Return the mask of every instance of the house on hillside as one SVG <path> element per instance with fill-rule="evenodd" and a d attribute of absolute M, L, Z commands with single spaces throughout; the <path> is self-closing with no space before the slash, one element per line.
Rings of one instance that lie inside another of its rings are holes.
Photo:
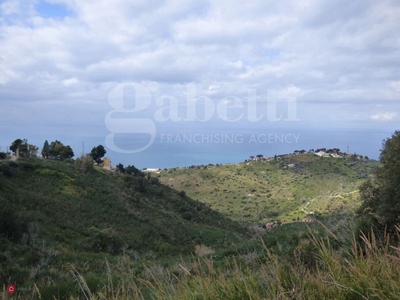
<path fill-rule="evenodd" d="M 317 156 L 322 157 L 328 157 L 331 155 L 329 154 L 324 151 L 320 150 L 320 151 L 313 153 Z"/>
<path fill-rule="evenodd" d="M 116 167 L 115 167 L 111 165 L 111 161 L 110 158 L 107 157 L 103 159 L 103 169 L 109 170 L 112 171 L 116 170 Z"/>
<path fill-rule="evenodd" d="M 144 171 L 142 172 L 148 172 L 159 173 L 162 171 L 158 168 L 146 168 L 142 170 Z"/>

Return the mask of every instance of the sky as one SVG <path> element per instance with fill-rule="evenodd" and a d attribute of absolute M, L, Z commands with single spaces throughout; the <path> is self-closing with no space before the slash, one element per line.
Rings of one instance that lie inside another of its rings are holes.
<path fill-rule="evenodd" d="M 0 151 L 4 151 L 17 138 L 24 138 L 41 148 L 45 140 L 58 140 L 72 146 L 77 157 L 99 144 L 105 145 L 107 153 L 114 163 L 134 164 L 140 167 L 164 167 L 221 161 L 232 162 L 260 153 L 270 155 L 303 148 L 338 147 L 378 158 L 381 141 L 400 128 L 400 2 L 395 0 L 274 1 L 264 0 L 244 1 L 122 0 L 107 1 L 47 0 L 3 0 L 0 4 Z M 260 140 L 267 136 L 271 137 L 267 143 Z M 253 134 L 258 143 L 250 142 Z M 297 136 L 297 142 L 287 142 Z"/>

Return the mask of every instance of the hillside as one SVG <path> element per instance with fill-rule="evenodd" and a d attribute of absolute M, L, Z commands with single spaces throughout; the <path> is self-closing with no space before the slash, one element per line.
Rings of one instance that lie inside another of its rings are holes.
<path fill-rule="evenodd" d="M 377 161 L 369 160 L 359 160 L 354 157 L 344 158 L 322 157 L 311 154 L 301 154 L 297 155 L 282 155 L 276 160 L 267 161 L 263 160 L 250 161 L 233 165 L 221 165 L 195 166 L 165 170 L 158 175 L 161 182 L 177 190 L 184 190 L 192 198 L 208 204 L 214 209 L 223 213 L 235 220 L 265 223 L 271 221 L 293 222 L 298 220 L 310 213 L 329 215 L 341 210 L 346 211 L 353 211 L 358 205 L 358 187 L 361 181 L 369 175 L 377 165 Z"/>
<path fill-rule="evenodd" d="M 78 264 L 81 268 L 87 260 L 95 270 L 97 265 L 104 266 L 104 258 L 122 254 L 137 262 L 189 255 L 199 247 L 221 248 L 226 244 L 240 241 L 247 232 L 234 222 L 200 202 L 191 199 L 182 192 L 178 192 L 162 184 L 158 180 L 147 175 L 140 176 L 126 175 L 95 169 L 86 174 L 79 172 L 72 164 L 55 161 L 31 158 L 14 162 L 6 160 L 0 163 L 0 282 L 14 282 L 19 284 L 33 280 L 40 282 L 43 277 L 50 276 L 56 278 L 65 272 L 67 263 Z"/>
<path fill-rule="evenodd" d="M 398 268 L 391 265 L 387 255 L 381 255 L 376 244 L 372 248 L 374 260 L 377 256 L 390 272 L 385 279 L 373 268 L 375 261 L 371 259 L 366 267 L 358 263 L 363 254 L 358 252 L 357 242 L 351 239 L 351 231 L 354 226 L 352 215 L 347 214 L 357 205 L 357 187 L 376 165 L 377 161 L 350 159 L 338 159 L 305 154 L 281 156 L 277 161 L 251 161 L 236 165 L 202 166 L 163 171 L 159 173 L 128 175 L 96 168 L 84 174 L 76 164 L 40 159 L 21 159 L 15 162 L 7 160 L 0 161 L 0 283 L 3 287 L 2 297 L 6 297 L 5 286 L 11 282 L 18 286 L 17 299 L 237 299 L 293 299 L 292 295 L 299 295 L 298 299 L 319 299 L 321 294 L 333 299 L 377 292 L 383 281 L 391 280 L 395 287 L 398 281 Z M 292 222 L 312 208 L 322 223 Z M 349 281 L 354 289 L 363 278 L 374 278 L 377 284 L 368 285 L 362 290 L 342 289 Z M 263 231 L 259 225 L 265 222 L 280 219 L 287 224 Z M 211 208 L 215 207 L 241 221 L 256 221 L 256 225 L 245 222 L 247 229 Z M 336 286 L 329 283 L 331 278 L 343 278 Z M 354 264 L 344 269 L 343 264 Z M 241 193 L 246 199 L 238 198 Z"/>

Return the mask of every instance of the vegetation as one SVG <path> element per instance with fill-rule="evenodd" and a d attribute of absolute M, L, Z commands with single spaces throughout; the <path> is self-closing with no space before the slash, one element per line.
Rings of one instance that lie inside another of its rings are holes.
<path fill-rule="evenodd" d="M 259 160 L 236 165 L 218 166 L 192 166 L 186 169 L 165 170 L 159 174 L 144 173 L 133 166 L 119 165 L 114 173 L 93 164 L 93 158 L 90 154 L 78 158 L 75 162 L 22 157 L 15 162 L 6 156 L 0 161 L 0 281 L 3 285 L 2 299 L 6 297 L 5 285 L 9 283 L 17 284 L 16 299 L 276 299 L 397 299 L 400 292 L 400 228 L 395 225 L 397 221 L 384 211 L 390 205 L 396 210 L 400 173 L 398 173 L 399 133 L 397 132 L 385 141 L 378 169 L 370 175 L 378 163 L 355 156 L 346 159 L 322 158 L 299 151 L 298 155 L 279 156 L 272 161 Z M 357 194 L 358 185 L 366 180 L 360 189 L 362 205 L 358 212 L 361 219 L 370 221 L 379 231 L 358 232 L 359 225 L 354 222 L 354 209 L 360 203 Z M 247 202 L 234 212 L 211 201 L 212 197 L 230 204 L 231 199 Z M 299 217 L 313 209 L 319 221 L 310 223 L 297 222 Z M 264 230 L 260 226 L 265 219 L 283 225 Z M 257 218 L 253 218 L 247 203 L 257 206 Z M 231 215 L 242 222 L 233 221 L 220 212 Z M 211 210 L 210 203 L 222 212 Z M 190 199 L 191 194 L 204 201 Z M 386 226 L 389 231 L 381 231 L 382 226 Z M 244 220 L 244 212 L 251 215 Z"/>
<path fill-rule="evenodd" d="M 10 146 L 10 150 L 16 155 L 24 157 L 36 156 L 37 154 L 38 149 L 36 146 L 29 144 L 27 139 L 16 139 Z"/>
<path fill-rule="evenodd" d="M 195 166 L 179 169 L 171 169 L 162 172 L 159 176 L 161 182 L 170 186 L 177 190 L 185 190 L 188 196 L 210 205 L 214 209 L 219 211 L 240 222 L 250 222 L 264 224 L 268 222 L 280 220 L 285 223 L 297 221 L 312 212 L 321 216 L 328 216 L 340 211 L 354 212 L 360 204 L 358 197 L 358 187 L 377 165 L 377 161 L 348 158 L 324 158 L 305 153 L 298 155 L 284 155 L 270 161 L 260 160 L 232 165 L 209 166 Z"/>
<path fill-rule="evenodd" d="M 102 158 L 105 156 L 106 152 L 106 151 L 104 147 L 105 146 L 99 145 L 97 147 L 93 147 L 90 154 L 93 160 L 98 164 L 102 163 Z"/>
<path fill-rule="evenodd" d="M 104 265 L 104 258 L 108 258 L 111 262 L 115 262 L 120 255 L 128 256 L 131 260 L 139 263 L 139 268 L 143 267 L 141 262 L 148 261 L 168 260 L 172 257 L 189 256 L 198 247 L 202 245 L 218 250 L 232 243 L 238 243 L 248 234 L 246 230 L 221 214 L 211 210 L 208 206 L 178 193 L 169 187 L 160 184 L 158 180 L 150 176 L 120 174 L 104 171 L 100 168 L 93 168 L 93 160 L 88 156 L 77 159 L 74 164 L 51 160 L 32 158 L 14 161 L 6 160 L 0 163 L 0 282 L 12 282 L 21 287 L 31 287 L 34 281 L 38 286 L 45 286 L 49 277 L 54 282 L 72 285 L 63 279 L 71 264 L 80 272 L 86 268 L 85 262 L 90 262 L 91 268 L 87 273 L 100 280 L 102 276 L 96 275 Z"/>
<path fill-rule="evenodd" d="M 318 237 L 310 227 L 309 235 L 302 236 L 302 246 L 290 250 L 293 258 L 275 252 L 267 242 L 260 241 L 260 247 L 242 252 L 238 251 L 225 258 L 223 265 L 211 255 L 200 257 L 194 257 L 190 260 L 179 260 L 173 265 L 148 263 L 140 273 L 135 267 L 136 263 L 125 254 L 112 264 L 105 259 L 103 265 L 103 281 L 83 273 L 71 265 L 71 277 L 74 281 L 65 281 L 63 287 L 52 284 L 36 286 L 27 293 L 19 293 L 19 299 L 50 299 L 54 294 L 56 299 L 63 299 L 62 295 L 76 295 L 67 299 L 116 299 L 120 300 L 139 299 L 272 299 L 397 299 L 400 292 L 400 247 L 389 246 L 390 236 L 385 236 L 383 248 L 372 232 L 369 236 L 362 236 L 361 242 L 345 238 L 350 232 L 339 235 L 325 228 L 328 237 Z"/>
<path fill-rule="evenodd" d="M 74 153 L 72 149 L 69 145 L 65 145 L 61 142 L 57 140 L 52 142 L 49 144 L 47 140 L 46 140 L 43 146 L 42 153 L 42 157 L 46 158 L 57 159 L 62 160 L 71 159 L 74 157 Z"/>
<path fill-rule="evenodd" d="M 94 299 L 200 299 L 208 300 L 219 299 L 346 299 L 397 299 L 400 292 L 400 270 L 398 262 L 400 258 L 400 248 L 389 249 L 389 247 L 381 248 L 376 244 L 372 235 L 371 240 L 364 236 L 362 244 L 353 241 L 352 248 L 340 252 L 334 249 L 328 240 L 320 240 L 311 235 L 312 244 L 315 248 L 314 257 L 316 266 L 310 267 L 306 266 L 300 257 L 296 256 L 296 263 L 285 262 L 278 256 L 271 253 L 266 245 L 259 257 L 257 252 L 247 257 L 246 263 L 239 262 L 239 258 L 234 260 L 223 269 L 216 268 L 213 261 L 209 259 L 195 260 L 190 264 L 179 265 L 181 269 L 178 276 L 172 273 L 164 272 L 156 274 L 155 270 L 149 270 L 150 279 L 142 279 L 140 286 L 128 281 L 119 286 L 114 287 L 110 284 L 104 287 L 104 290 L 96 295 L 92 295 Z M 129 270 L 119 269 L 123 274 L 129 274 Z"/>
<path fill-rule="evenodd" d="M 361 207 L 357 211 L 360 218 L 367 223 L 368 227 L 372 225 L 378 229 L 382 230 L 385 228 L 390 231 L 394 231 L 396 225 L 400 223 L 400 131 L 396 131 L 392 136 L 384 141 L 380 157 L 380 161 L 381 165 L 376 170 L 373 177 L 364 182 L 360 189 L 362 203 Z"/>
<path fill-rule="evenodd" d="M 93 157 L 90 155 L 86 155 L 80 157 L 75 160 L 74 164 L 77 170 L 84 174 L 85 174 L 93 170 L 94 169 L 93 164 Z"/>

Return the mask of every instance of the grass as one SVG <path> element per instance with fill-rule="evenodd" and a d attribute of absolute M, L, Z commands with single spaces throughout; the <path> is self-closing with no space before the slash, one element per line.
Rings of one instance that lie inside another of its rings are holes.
<path fill-rule="evenodd" d="M 167 170 L 158 175 L 161 182 L 177 190 L 185 190 L 188 196 L 210 205 L 210 207 L 225 214 L 235 220 L 242 222 L 264 223 L 278 219 L 284 222 L 291 222 L 305 216 L 304 206 L 309 203 L 308 211 L 323 214 L 328 214 L 338 209 L 353 211 L 358 205 L 357 194 L 350 194 L 358 189 L 360 182 L 372 172 L 378 162 L 372 161 L 358 161 L 330 158 L 321 158 L 311 154 L 285 156 L 281 161 L 253 161 L 234 165 L 208 166 L 193 166 L 189 168 Z M 295 164 L 289 169 L 288 164 Z"/>
<path fill-rule="evenodd" d="M 131 299 L 198 299 L 206 300 L 223 299 L 378 299 L 397 299 L 400 292 L 400 249 L 387 234 L 380 240 L 373 232 L 368 236 L 361 236 L 359 240 L 353 236 L 348 243 L 339 247 L 335 245 L 344 239 L 326 228 L 329 238 L 319 238 L 310 231 L 307 237 L 311 251 L 297 249 L 292 253 L 293 260 L 282 260 L 282 256 L 275 254 L 264 242 L 258 252 L 246 253 L 247 262 L 242 261 L 245 256 L 228 257 L 223 267 L 218 267 L 211 257 L 194 258 L 189 262 L 178 263 L 173 269 L 146 267 L 147 275 L 140 278 L 133 278 L 129 262 L 121 263 L 112 269 L 107 265 L 108 282 L 96 293 L 91 293 L 84 279 L 78 272 L 74 275 L 81 288 L 81 294 L 87 299 L 116 299 L 120 300 Z M 112 279 L 110 272 L 114 272 L 116 280 Z M 399 228 L 396 239 L 399 240 Z"/>
<path fill-rule="evenodd" d="M 375 163 L 318 158 L 310 155 L 286 157 L 281 162 L 254 162 L 236 165 L 199 167 L 161 172 L 159 179 L 149 176 L 118 175 L 96 168 L 84 174 L 75 169 L 71 164 L 37 159 L 21 160 L 16 163 L 4 161 L 0 164 L 0 278 L 1 299 L 7 297 L 5 287 L 8 282 L 16 283 L 19 291 L 14 299 L 306 299 L 394 299 L 399 290 L 399 270 L 400 252 L 397 244 L 390 243 L 388 235 L 382 241 L 373 235 L 359 239 L 352 237 L 352 210 L 357 204 L 357 193 L 353 193 L 362 177 L 370 172 Z M 292 222 L 312 210 L 318 213 L 323 223 L 310 223 Z M 259 222 L 281 219 L 285 225 L 266 231 L 260 228 Z M 244 223 L 245 227 L 210 208 L 216 208 Z M 286 167 L 294 162 L 295 168 Z"/>
<path fill-rule="evenodd" d="M 55 161 L 36 159 L 21 159 L 16 162 L 4 161 L 0 163 L 0 255 L 0 283 L 13 282 L 22 288 L 31 288 L 34 281 L 38 287 L 46 286 L 51 290 L 59 288 L 65 291 L 70 284 L 65 278 L 69 263 L 85 276 L 90 273 L 100 280 L 105 257 L 113 264 L 120 255 L 127 255 L 137 262 L 166 260 L 195 253 L 197 248 L 224 249 L 227 244 L 241 242 L 248 234 L 248 230 L 205 205 L 159 183 L 155 178 L 148 176 L 119 175 L 95 169 L 85 174 L 81 173 L 71 164 Z M 50 277 L 53 284 L 47 285 Z"/>

